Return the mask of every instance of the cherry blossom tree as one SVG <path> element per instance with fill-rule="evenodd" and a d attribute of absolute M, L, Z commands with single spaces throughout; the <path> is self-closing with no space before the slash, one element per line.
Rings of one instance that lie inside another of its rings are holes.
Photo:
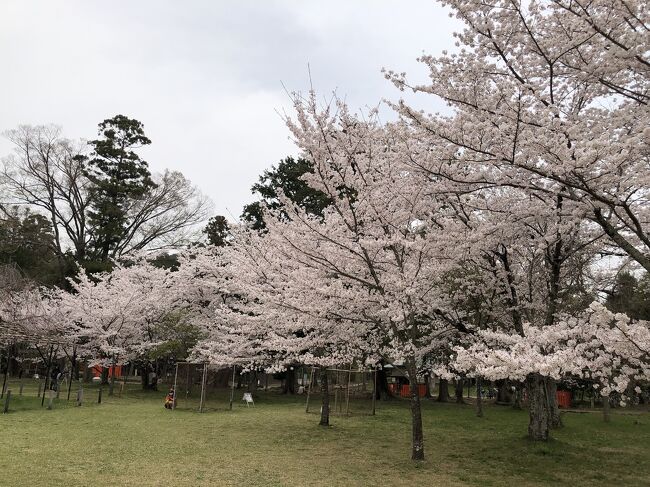
<path fill-rule="evenodd" d="M 173 308 L 174 293 L 169 292 L 168 271 L 154 266 L 145 260 L 139 260 L 128 266 L 117 266 L 112 272 L 90 276 L 82 271 L 71 284 L 74 292 L 68 293 L 61 290 L 58 294 L 58 309 L 67 324 L 66 330 L 69 337 L 80 346 L 80 353 L 88 358 L 94 363 L 106 366 L 119 364 L 142 355 L 151 347 L 157 344 L 151 329 L 165 317 Z M 114 381 L 114 375 L 111 384 L 111 394 Z"/>
<path fill-rule="evenodd" d="M 616 247 L 650 271 L 650 248 L 647 224 L 648 150 L 650 141 L 648 101 L 650 65 L 648 6 L 646 2 L 541 0 L 530 2 L 497 1 L 487 4 L 474 0 L 443 1 L 466 26 L 457 36 L 457 50 L 437 56 L 422 56 L 421 61 L 429 68 L 430 84 L 411 86 L 403 75 L 388 71 L 386 75 L 401 89 L 409 88 L 441 97 L 454 111 L 449 115 L 426 115 L 400 101 L 395 108 L 445 153 L 446 164 L 438 166 L 436 174 L 449 180 L 469 182 L 484 187 L 520 187 L 536 193 L 554 194 L 578 203 L 587 217 L 601 228 Z"/>

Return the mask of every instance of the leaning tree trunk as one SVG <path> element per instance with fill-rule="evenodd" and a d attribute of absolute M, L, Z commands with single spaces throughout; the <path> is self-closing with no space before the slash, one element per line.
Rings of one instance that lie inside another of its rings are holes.
<path fill-rule="evenodd" d="M 329 426 L 329 387 L 326 367 L 321 367 L 320 370 L 321 381 L 320 387 L 322 398 L 322 403 L 320 420 L 319 425 L 322 426 Z"/>
<path fill-rule="evenodd" d="M 465 404 L 465 402 L 463 396 L 463 388 L 464 382 L 462 378 L 460 378 L 455 380 L 455 400 L 457 404 Z"/>
<path fill-rule="evenodd" d="M 549 430 L 550 420 L 548 407 L 547 392 L 545 381 L 541 375 L 537 374 L 530 374 L 527 378 L 527 386 L 529 406 L 529 418 L 528 435 L 531 440 L 538 441 L 547 441 L 549 437 Z"/>
<path fill-rule="evenodd" d="M 449 397 L 448 382 L 446 379 L 440 379 L 439 384 L 439 389 L 437 401 L 440 402 L 447 402 L 449 401 Z"/>
<path fill-rule="evenodd" d="M 421 405 L 417 381 L 417 371 L 414 359 L 410 359 L 409 364 L 408 371 L 410 387 L 410 405 L 412 421 L 412 452 L 411 459 L 418 461 L 424 460 L 424 447 L 423 430 L 421 410 Z"/>
<path fill-rule="evenodd" d="M 546 385 L 548 405 L 549 415 L 550 427 L 554 429 L 559 428 L 563 426 L 557 401 L 557 383 L 554 379 L 548 378 L 546 380 Z"/>

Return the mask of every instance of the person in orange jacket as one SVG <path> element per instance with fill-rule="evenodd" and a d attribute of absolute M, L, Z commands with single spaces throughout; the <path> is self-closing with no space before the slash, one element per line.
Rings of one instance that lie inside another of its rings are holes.
<path fill-rule="evenodd" d="M 175 405 L 175 395 L 174 390 L 173 388 L 169 390 L 169 391 L 165 398 L 164 407 L 167 409 L 174 409 Z"/>

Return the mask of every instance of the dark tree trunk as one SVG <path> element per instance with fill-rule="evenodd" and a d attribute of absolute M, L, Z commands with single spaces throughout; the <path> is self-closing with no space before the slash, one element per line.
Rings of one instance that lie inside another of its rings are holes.
<path fill-rule="evenodd" d="M 528 435 L 531 440 L 536 441 L 547 441 L 549 437 L 549 430 L 550 420 L 548 408 L 547 391 L 544 378 L 537 374 L 530 374 L 527 379 L 527 387 L 529 406 L 529 418 Z"/>
<path fill-rule="evenodd" d="M 285 374 L 285 379 L 282 394 L 295 394 L 296 386 L 295 388 L 296 382 L 296 376 L 294 368 L 288 368 Z"/>
<path fill-rule="evenodd" d="M 609 396 L 604 396 L 602 397 L 603 405 L 603 421 L 609 423 L 611 419 L 611 415 L 610 398 Z"/>
<path fill-rule="evenodd" d="M 447 402 L 449 401 L 449 397 L 448 382 L 446 379 L 440 379 L 439 384 L 439 389 L 437 401 L 440 402 Z"/>
<path fill-rule="evenodd" d="M 91 370 L 88 365 L 88 361 L 84 361 L 83 364 L 83 380 L 86 384 L 87 383 L 91 381 Z"/>
<path fill-rule="evenodd" d="M 411 460 L 420 461 L 424 460 L 424 450 L 423 429 L 421 411 L 421 405 L 417 381 L 417 372 L 414 359 L 411 359 L 408 369 L 410 390 L 410 404 L 412 420 L 412 451 Z"/>
<path fill-rule="evenodd" d="M 214 387 L 219 388 L 227 388 L 229 385 L 229 381 L 232 376 L 232 368 L 227 369 L 223 369 L 218 371 L 214 374 L 212 383 Z"/>
<path fill-rule="evenodd" d="M 563 426 L 559 409 L 557 402 L 557 383 L 554 379 L 548 378 L 546 380 L 546 384 L 548 403 L 550 426 L 553 430 L 559 428 Z"/>
<path fill-rule="evenodd" d="M 322 426 L 329 426 L 329 387 L 326 367 L 320 367 L 320 375 L 321 379 L 320 383 L 320 387 L 322 398 L 322 403 L 320 420 L 319 425 Z"/>
<path fill-rule="evenodd" d="M 104 385 L 108 384 L 108 377 L 109 371 L 108 367 L 106 367 L 102 366 L 101 375 L 101 384 Z"/>
<path fill-rule="evenodd" d="M 149 379 L 149 367 L 145 366 L 141 367 L 140 366 L 140 370 L 141 380 L 142 390 L 146 390 L 150 388 Z"/>
<path fill-rule="evenodd" d="M 498 389 L 496 403 L 499 404 L 511 404 L 512 402 L 511 386 L 508 380 L 498 381 L 497 385 Z"/>
<path fill-rule="evenodd" d="M 465 402 L 463 396 L 463 390 L 464 380 L 461 378 L 455 380 L 455 400 L 457 404 L 465 404 Z"/>
<path fill-rule="evenodd" d="M 257 371 L 253 371 L 248 373 L 248 382 L 247 389 L 251 394 L 255 394 L 257 389 L 257 385 L 258 375 Z"/>
<path fill-rule="evenodd" d="M 477 401 L 476 406 L 477 404 L 476 413 L 477 417 L 483 417 L 483 410 L 482 393 L 481 389 L 482 385 L 482 380 L 479 378 L 477 378 L 476 381 Z"/>
<path fill-rule="evenodd" d="M 386 400 L 392 397 L 392 395 L 389 389 L 388 384 L 387 375 L 385 369 L 382 367 L 377 370 L 377 382 L 376 399 L 382 399 Z"/>

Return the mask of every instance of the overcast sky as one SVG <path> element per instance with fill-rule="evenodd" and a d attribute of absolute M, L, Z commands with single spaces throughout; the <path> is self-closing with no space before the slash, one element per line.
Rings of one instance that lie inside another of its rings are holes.
<path fill-rule="evenodd" d="M 238 1 L 182 1 L 0 0 L 0 133 L 21 124 L 61 124 L 67 137 L 91 139 L 96 135 L 97 122 L 119 113 L 142 121 L 152 144 L 142 155 L 155 173 L 167 168 L 180 170 L 214 200 L 216 213 L 238 217 L 244 204 L 252 200 L 250 188 L 264 169 L 297 152 L 278 112 L 291 109 L 285 90 L 306 92 L 309 88 L 308 63 L 315 90 L 326 96 L 334 90 L 356 109 L 377 105 L 382 98 L 399 99 L 400 93 L 380 75 L 381 67 L 409 73 L 410 79 L 425 80 L 427 72 L 415 59 L 424 52 L 434 54 L 453 46 L 454 23 L 440 6 L 430 0 L 390 1 L 386 0 Z M 0 142 L 0 156 L 6 155 L 12 148 L 4 138 Z M 424 109 L 437 110 L 434 100 L 427 100 Z"/>

